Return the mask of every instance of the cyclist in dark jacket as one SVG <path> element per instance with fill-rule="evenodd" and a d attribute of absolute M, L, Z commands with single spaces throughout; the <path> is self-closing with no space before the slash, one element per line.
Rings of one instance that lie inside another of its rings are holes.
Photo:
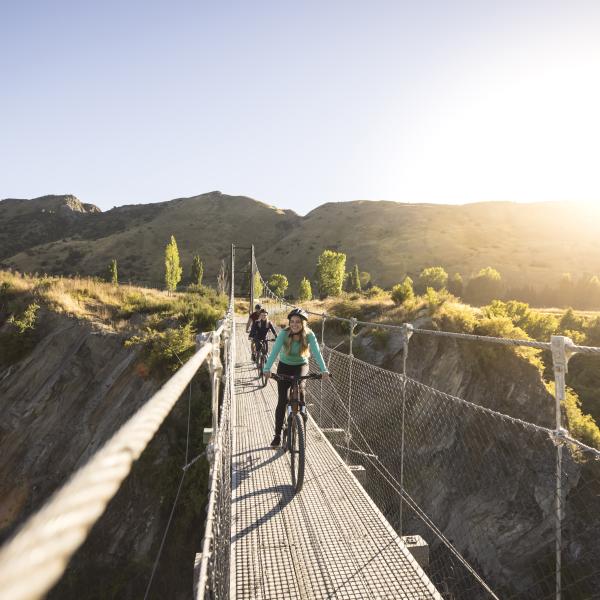
<path fill-rule="evenodd" d="M 250 314 L 246 326 L 246 333 L 249 333 L 251 329 L 251 326 L 253 326 L 259 318 L 260 312 L 262 308 L 260 304 L 255 304 L 255 311 Z M 255 361 L 255 347 L 254 340 L 252 340 L 251 348 L 252 354 L 252 360 Z"/>
<path fill-rule="evenodd" d="M 262 308 L 260 304 L 256 304 L 254 312 L 252 312 L 249 316 L 246 326 L 246 333 L 248 333 L 249 332 L 251 327 L 258 319 Z"/>
<path fill-rule="evenodd" d="M 257 320 L 253 322 L 249 335 L 250 339 L 254 342 L 256 347 L 258 347 L 257 341 L 266 341 L 269 331 L 271 331 L 275 337 L 277 333 L 272 324 L 268 318 L 268 311 L 265 309 L 261 309 Z M 267 350 L 268 352 L 268 345 Z"/>

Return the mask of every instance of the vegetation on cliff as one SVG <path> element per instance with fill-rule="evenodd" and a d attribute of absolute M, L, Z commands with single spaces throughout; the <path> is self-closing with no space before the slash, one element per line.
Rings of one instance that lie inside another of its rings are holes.
<path fill-rule="evenodd" d="M 28 353 L 43 334 L 43 319 L 53 313 L 67 315 L 80 320 L 89 321 L 100 327 L 129 336 L 128 344 L 143 344 L 144 350 L 140 359 L 146 363 L 141 368 L 156 374 L 161 377 L 178 367 L 180 358 L 184 362 L 193 348 L 195 332 L 213 329 L 217 320 L 222 317 L 226 309 L 226 298 L 208 287 L 196 285 L 194 291 L 171 293 L 128 285 L 115 286 L 94 278 L 38 277 L 0 270 L 0 366 L 16 362 Z"/>

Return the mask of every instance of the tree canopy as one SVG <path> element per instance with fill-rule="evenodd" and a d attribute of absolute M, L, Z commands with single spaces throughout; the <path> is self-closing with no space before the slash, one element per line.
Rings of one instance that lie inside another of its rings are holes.
<path fill-rule="evenodd" d="M 299 301 L 304 302 L 312 300 L 312 289 L 310 281 L 305 277 L 300 281 L 299 292 Z"/>
<path fill-rule="evenodd" d="M 271 275 L 269 279 L 268 284 L 269 288 L 279 297 L 283 298 L 288 287 L 288 280 L 285 275 L 276 273 Z"/>
<path fill-rule="evenodd" d="M 433 267 L 427 267 L 422 270 L 419 276 L 419 287 L 421 291 L 431 288 L 438 291 L 446 287 L 448 280 L 448 273 L 440 266 Z"/>
<path fill-rule="evenodd" d="M 112 259 L 109 265 L 108 270 L 109 281 L 114 285 L 118 285 L 118 272 L 117 261 L 116 259 Z"/>
<path fill-rule="evenodd" d="M 491 267 L 487 267 L 480 270 L 478 274 L 468 282 L 466 292 L 466 298 L 470 303 L 478 305 L 488 304 L 493 300 L 499 298 L 502 292 L 502 285 L 501 276 L 499 272 Z"/>
<path fill-rule="evenodd" d="M 405 302 L 414 298 L 413 282 L 411 278 L 407 276 L 403 281 L 403 282 L 393 286 L 391 293 L 391 297 L 394 302 L 399 305 Z"/>
<path fill-rule="evenodd" d="M 203 264 L 199 256 L 200 255 L 194 255 L 191 269 L 191 273 L 190 280 L 193 285 L 201 285 L 203 276 Z"/>
<path fill-rule="evenodd" d="M 176 240 L 174 236 L 172 235 L 165 249 L 165 279 L 166 289 L 170 292 L 175 291 L 177 286 L 181 279 L 182 271 L 180 264 L 179 254 Z"/>
<path fill-rule="evenodd" d="M 341 294 L 345 277 L 346 254 L 330 250 L 325 250 L 320 254 L 317 264 L 317 279 L 319 288 L 319 292 L 322 297 L 333 296 L 338 296 Z"/>

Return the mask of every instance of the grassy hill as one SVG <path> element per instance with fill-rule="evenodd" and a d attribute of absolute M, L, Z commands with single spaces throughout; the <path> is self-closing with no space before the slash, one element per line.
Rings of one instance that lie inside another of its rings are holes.
<path fill-rule="evenodd" d="M 377 284 L 388 288 L 408 274 L 414 277 L 426 266 L 441 265 L 451 274 L 459 271 L 466 279 L 487 265 L 496 268 L 510 287 L 555 285 L 562 274 L 600 273 L 600 246 L 597 229 L 600 211 L 589 206 L 564 203 L 521 204 L 502 202 L 454 205 L 405 204 L 386 201 L 360 201 L 325 204 L 303 217 L 245 197 L 211 193 L 154 204 L 119 207 L 103 213 L 71 196 L 0 201 L 0 260 L 3 266 L 30 272 L 104 274 L 110 259 L 118 259 L 120 279 L 155 285 L 162 284 L 164 247 L 172 233 L 177 239 L 186 276 L 194 253 L 199 253 L 204 261 L 207 280 L 213 280 L 232 242 L 242 246 L 254 243 L 263 276 L 277 271 L 289 276 L 292 294 L 302 276 L 313 277 L 318 254 L 327 247 L 347 253 L 349 269 L 356 262 L 362 270 L 369 271 Z"/>
<path fill-rule="evenodd" d="M 298 227 L 275 246 L 272 252 L 259 255 L 259 263 L 265 272 L 281 269 L 295 280 L 300 275 L 312 276 L 318 255 L 323 247 L 340 250 L 348 255 L 348 270 L 357 262 L 361 270 L 369 271 L 378 284 L 387 287 L 397 283 L 406 273 L 415 278 L 425 266 L 441 265 L 451 274 L 457 271 L 467 278 L 487 266 L 492 266 L 501 272 L 504 280 L 513 286 L 529 284 L 541 286 L 549 282 L 554 285 L 562 273 L 600 273 L 600 247 L 597 228 L 599 212 L 594 216 L 591 208 L 582 206 L 577 210 L 565 203 L 518 204 L 505 202 L 483 203 L 458 206 L 357 201 L 345 203 L 328 203 L 309 213 Z"/>
<path fill-rule="evenodd" d="M 39 201 L 32 201 L 31 217 L 36 223 L 40 221 L 47 227 L 38 227 L 43 234 L 38 244 L 32 243 L 17 253 L 9 252 L 18 242 L 3 243 L 0 256 L 3 266 L 29 272 L 104 275 L 111 258 L 117 258 L 120 280 L 162 286 L 164 269 L 164 249 L 172 234 L 176 237 L 184 270 L 184 277 L 188 275 L 193 255 L 197 253 L 203 258 L 206 280 L 215 280 L 222 258 L 228 257 L 232 241 L 242 246 L 254 243 L 265 248 L 272 246 L 300 218 L 291 211 L 283 211 L 245 197 L 224 196 L 217 191 L 199 196 L 155 204 L 118 207 L 104 213 L 70 215 L 57 224 L 60 215 L 40 213 Z M 7 201 L 1 201 L 0 214 L 3 223 L 2 231 L 6 237 L 13 226 L 10 220 L 5 220 L 4 206 Z M 20 213 L 19 221 L 26 217 Z"/>

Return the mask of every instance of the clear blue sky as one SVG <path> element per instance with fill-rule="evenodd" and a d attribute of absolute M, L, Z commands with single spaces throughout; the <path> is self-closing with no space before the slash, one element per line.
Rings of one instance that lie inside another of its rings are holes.
<path fill-rule="evenodd" d="M 71 193 L 104 209 L 121 204 L 154 202 L 216 190 L 248 196 L 304 214 L 323 202 L 362 199 L 458 203 L 488 200 L 600 200 L 598 153 L 600 142 L 600 1 L 551 1 L 318 1 L 119 1 L 7 1 L 0 3 L 0 198 Z"/>

